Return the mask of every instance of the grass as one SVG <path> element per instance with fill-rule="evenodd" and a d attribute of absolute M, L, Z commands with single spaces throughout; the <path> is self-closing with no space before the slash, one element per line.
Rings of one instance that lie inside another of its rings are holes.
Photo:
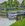
<path fill-rule="evenodd" d="M 10 25 L 11 26 L 25 26 L 25 19 L 23 19 L 23 20 L 15 22 L 14 24 Z"/>

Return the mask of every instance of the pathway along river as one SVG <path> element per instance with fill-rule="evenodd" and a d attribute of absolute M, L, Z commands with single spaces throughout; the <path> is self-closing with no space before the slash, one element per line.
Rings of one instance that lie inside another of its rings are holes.
<path fill-rule="evenodd" d="M 9 26 L 14 23 L 17 21 L 15 20 L 10 20 L 7 18 L 2 18 L 0 15 L 0 26 Z"/>

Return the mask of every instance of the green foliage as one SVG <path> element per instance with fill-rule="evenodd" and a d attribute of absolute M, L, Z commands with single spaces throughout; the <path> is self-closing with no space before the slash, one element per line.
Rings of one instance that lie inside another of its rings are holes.
<path fill-rule="evenodd" d="M 12 7 L 14 7 L 19 5 L 19 2 L 16 0 L 13 1 L 11 0 L 11 2 L 9 1 L 8 2 L 4 2 L 2 3 L 2 6 L 7 7 L 7 8 L 12 6 Z M 7 6 L 9 6 L 7 7 Z"/>
<path fill-rule="evenodd" d="M 6 2 L 3 2 L 1 7 L 4 8 L 11 8 L 12 7 L 13 8 L 14 6 L 17 10 L 19 9 L 15 7 L 17 6 L 20 4 L 19 3 L 17 0 L 12 1 L 14 0 L 11 0 L 11 3 L 10 0 L 7 1 L 9 2 L 4 1 Z M 6 9 L 6 10 L 7 10 L 8 9 Z"/>
<path fill-rule="evenodd" d="M 25 0 L 23 0 L 24 2 L 23 1 L 25 7 Z"/>
<path fill-rule="evenodd" d="M 15 23 L 10 26 L 25 26 L 25 19 L 23 19 L 23 20 L 15 22 Z"/>

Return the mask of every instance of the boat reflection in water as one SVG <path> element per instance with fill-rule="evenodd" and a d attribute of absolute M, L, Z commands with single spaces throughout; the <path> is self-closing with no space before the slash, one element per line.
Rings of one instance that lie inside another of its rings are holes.
<path fill-rule="evenodd" d="M 12 12 L 8 14 L 8 18 L 11 20 L 13 19 L 17 19 L 16 18 L 17 13 L 14 13 Z"/>

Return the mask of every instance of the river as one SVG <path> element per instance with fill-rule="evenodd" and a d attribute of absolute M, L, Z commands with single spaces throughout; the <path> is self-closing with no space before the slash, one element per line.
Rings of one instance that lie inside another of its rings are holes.
<path fill-rule="evenodd" d="M 0 26 L 9 26 L 14 23 L 17 21 L 15 20 L 9 20 L 8 18 L 4 18 L 0 17 Z"/>

